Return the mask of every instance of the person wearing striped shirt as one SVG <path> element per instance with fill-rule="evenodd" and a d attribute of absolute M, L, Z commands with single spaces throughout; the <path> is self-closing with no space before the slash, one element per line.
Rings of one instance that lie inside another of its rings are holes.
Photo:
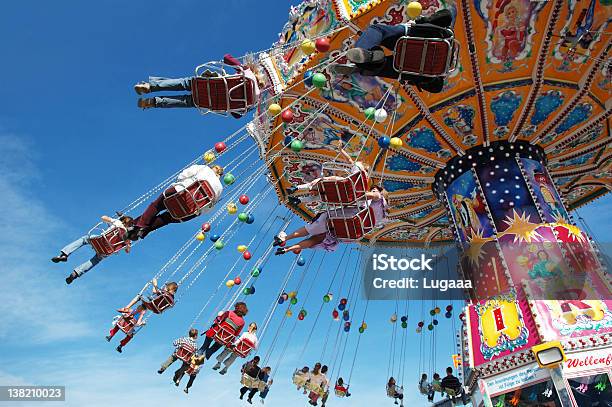
<path fill-rule="evenodd" d="M 161 367 L 158 371 L 159 374 L 161 374 L 173 363 L 178 359 L 177 353 L 179 349 L 184 346 L 191 349 L 195 352 L 197 348 L 197 344 L 198 330 L 194 328 L 191 328 L 188 333 L 188 336 L 180 338 L 174 340 L 173 345 L 175 347 L 175 351 L 170 355 L 166 361 L 162 363 Z"/>

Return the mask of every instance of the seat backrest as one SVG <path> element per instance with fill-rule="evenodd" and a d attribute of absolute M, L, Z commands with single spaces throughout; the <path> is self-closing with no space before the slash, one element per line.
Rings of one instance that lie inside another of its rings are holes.
<path fill-rule="evenodd" d="M 167 291 L 163 291 L 162 293 L 156 296 L 152 299 L 150 303 L 151 305 L 151 309 L 154 313 L 159 314 L 165 310 L 174 306 L 174 296 Z"/>
<path fill-rule="evenodd" d="M 89 237 L 90 244 L 98 256 L 106 257 L 119 251 L 126 247 L 127 243 L 123 238 L 125 233 L 123 229 L 113 226 L 104 231 L 101 235 Z"/>
<path fill-rule="evenodd" d="M 242 74 L 227 75 L 216 77 L 197 77 L 192 79 L 192 93 L 194 104 L 200 108 L 208 109 L 212 111 L 221 112 L 240 110 L 246 110 L 255 103 L 254 98 L 255 94 L 254 85 L 251 80 L 247 78 Z"/>
<path fill-rule="evenodd" d="M 218 329 L 214 337 L 216 341 L 224 345 L 228 345 L 235 337 L 239 327 L 229 318 L 226 318 L 218 324 Z"/>
<path fill-rule="evenodd" d="M 201 209 L 212 204 L 215 196 L 213 191 L 208 181 L 202 180 L 194 182 L 182 190 L 167 194 L 165 193 L 164 205 L 172 217 L 178 220 L 198 214 Z"/>
<path fill-rule="evenodd" d="M 250 340 L 246 339 L 241 339 L 236 345 L 233 351 L 241 357 L 246 357 L 251 351 L 254 347 L 254 345 Z"/>
<path fill-rule="evenodd" d="M 194 347 L 187 343 L 181 343 L 181 345 L 176 349 L 175 354 L 177 358 L 187 363 L 189 363 L 192 357 L 196 350 Z"/>
<path fill-rule="evenodd" d="M 336 238 L 344 240 L 357 240 L 362 238 L 367 233 L 372 230 L 374 223 L 374 216 L 372 208 L 371 209 L 368 205 L 353 216 L 348 218 L 328 218 L 328 227 L 334 231 Z"/>

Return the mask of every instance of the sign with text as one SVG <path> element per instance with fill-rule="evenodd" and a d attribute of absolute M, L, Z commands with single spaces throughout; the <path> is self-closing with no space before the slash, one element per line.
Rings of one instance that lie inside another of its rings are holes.
<path fill-rule="evenodd" d="M 505 373 L 494 377 L 486 381 L 486 388 L 490 396 L 509 391 L 516 388 L 524 387 L 529 384 L 538 381 L 544 380 L 550 377 L 548 370 L 540 368 L 537 364 L 534 363 L 522 368 Z"/>
<path fill-rule="evenodd" d="M 587 371 L 593 371 L 612 370 L 612 347 L 608 347 L 606 348 L 569 354 L 567 355 L 567 359 L 563 364 L 563 374 L 570 374 Z"/>

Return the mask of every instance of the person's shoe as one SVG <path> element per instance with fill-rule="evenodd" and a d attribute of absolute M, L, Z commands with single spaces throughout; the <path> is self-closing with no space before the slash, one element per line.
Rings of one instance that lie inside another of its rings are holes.
<path fill-rule="evenodd" d="M 243 400 L 243 398 L 244 394 L 241 394 L 239 398 L 242 400 Z"/>
<path fill-rule="evenodd" d="M 187 388 L 186 387 L 183 391 L 187 394 L 189 393 L 189 389 Z"/>
<path fill-rule="evenodd" d="M 173 381 L 176 387 L 178 387 L 180 383 L 181 382 L 173 379 Z"/>
<path fill-rule="evenodd" d="M 225 368 L 221 370 L 220 369 L 219 374 L 224 375 L 227 373 L 227 369 Z"/>
<path fill-rule="evenodd" d="M 348 50 L 346 55 L 349 60 L 354 63 L 374 63 L 383 61 L 385 57 L 384 51 L 380 49 L 368 50 L 360 48 L 353 48 Z"/>
<path fill-rule="evenodd" d="M 139 98 L 137 104 L 139 108 L 145 109 L 149 108 L 153 108 L 156 106 L 155 99 L 156 98 Z"/>
<path fill-rule="evenodd" d="M 355 73 L 359 71 L 359 69 L 356 65 L 352 64 L 334 64 L 331 68 L 332 72 L 339 75 L 343 75 L 347 76 Z"/>
<path fill-rule="evenodd" d="M 160 369 L 156 372 L 159 374 L 162 374 L 164 371 L 164 369 Z"/>
<path fill-rule="evenodd" d="M 297 187 L 293 186 L 286 188 L 287 194 L 291 195 L 297 192 Z"/>
<path fill-rule="evenodd" d="M 77 277 L 78 279 L 78 275 L 73 271 L 65 280 L 67 284 L 71 284 Z"/>
<path fill-rule="evenodd" d="M 116 348 L 117 352 L 122 353 L 122 346 L 120 345 Z"/>
<path fill-rule="evenodd" d="M 298 198 L 293 196 L 289 196 L 287 200 L 289 204 L 294 205 L 292 206 L 297 206 L 301 204 L 301 200 Z"/>
<path fill-rule="evenodd" d="M 287 236 L 285 232 L 280 232 L 274 237 L 274 241 L 273 246 L 278 246 L 285 242 Z"/>
<path fill-rule="evenodd" d="M 317 403 L 312 401 L 311 399 L 309 402 L 309 404 L 310 404 L 314 406 L 317 406 Z"/>
<path fill-rule="evenodd" d="M 285 254 L 286 252 L 284 248 L 277 248 L 276 252 L 275 253 L 276 256 Z"/>
<path fill-rule="evenodd" d="M 221 363 L 219 363 L 215 364 L 212 368 L 214 370 L 219 370 L 221 367 Z"/>
<path fill-rule="evenodd" d="M 247 401 L 249 404 L 252 404 L 252 399 L 250 398 L 248 398 Z"/>
<path fill-rule="evenodd" d="M 105 336 L 105 339 L 108 341 L 106 342 L 110 342 L 112 338 L 109 334 L 108 336 Z"/>
<path fill-rule="evenodd" d="M 65 253 L 61 252 L 59 256 L 56 256 L 51 259 L 51 260 L 53 263 L 66 262 L 68 258 L 68 257 Z"/>
<path fill-rule="evenodd" d="M 134 84 L 134 89 L 138 95 L 146 94 L 151 92 L 150 84 L 146 82 L 140 82 L 135 85 Z"/>

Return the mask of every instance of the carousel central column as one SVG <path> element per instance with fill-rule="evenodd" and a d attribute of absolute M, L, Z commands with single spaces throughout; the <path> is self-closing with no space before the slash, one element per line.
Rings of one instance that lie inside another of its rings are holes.
<path fill-rule="evenodd" d="M 468 365 L 477 371 L 481 377 L 493 376 L 534 362 L 531 346 L 544 342 L 563 339 L 569 332 L 594 333 L 602 326 L 612 329 L 612 316 L 604 299 L 610 298 L 610 291 L 596 253 L 585 234 L 573 224 L 545 166 L 545 155 L 541 149 L 526 142 L 496 142 L 487 147 L 474 147 L 463 156 L 454 158 L 436 175 L 434 190 L 439 200 L 445 203 L 460 251 L 460 268 L 464 278 L 473 281 L 466 316 L 468 339 Z M 550 399 L 569 399 L 563 383 L 550 378 L 550 372 L 546 371 L 552 388 L 544 391 Z"/>

